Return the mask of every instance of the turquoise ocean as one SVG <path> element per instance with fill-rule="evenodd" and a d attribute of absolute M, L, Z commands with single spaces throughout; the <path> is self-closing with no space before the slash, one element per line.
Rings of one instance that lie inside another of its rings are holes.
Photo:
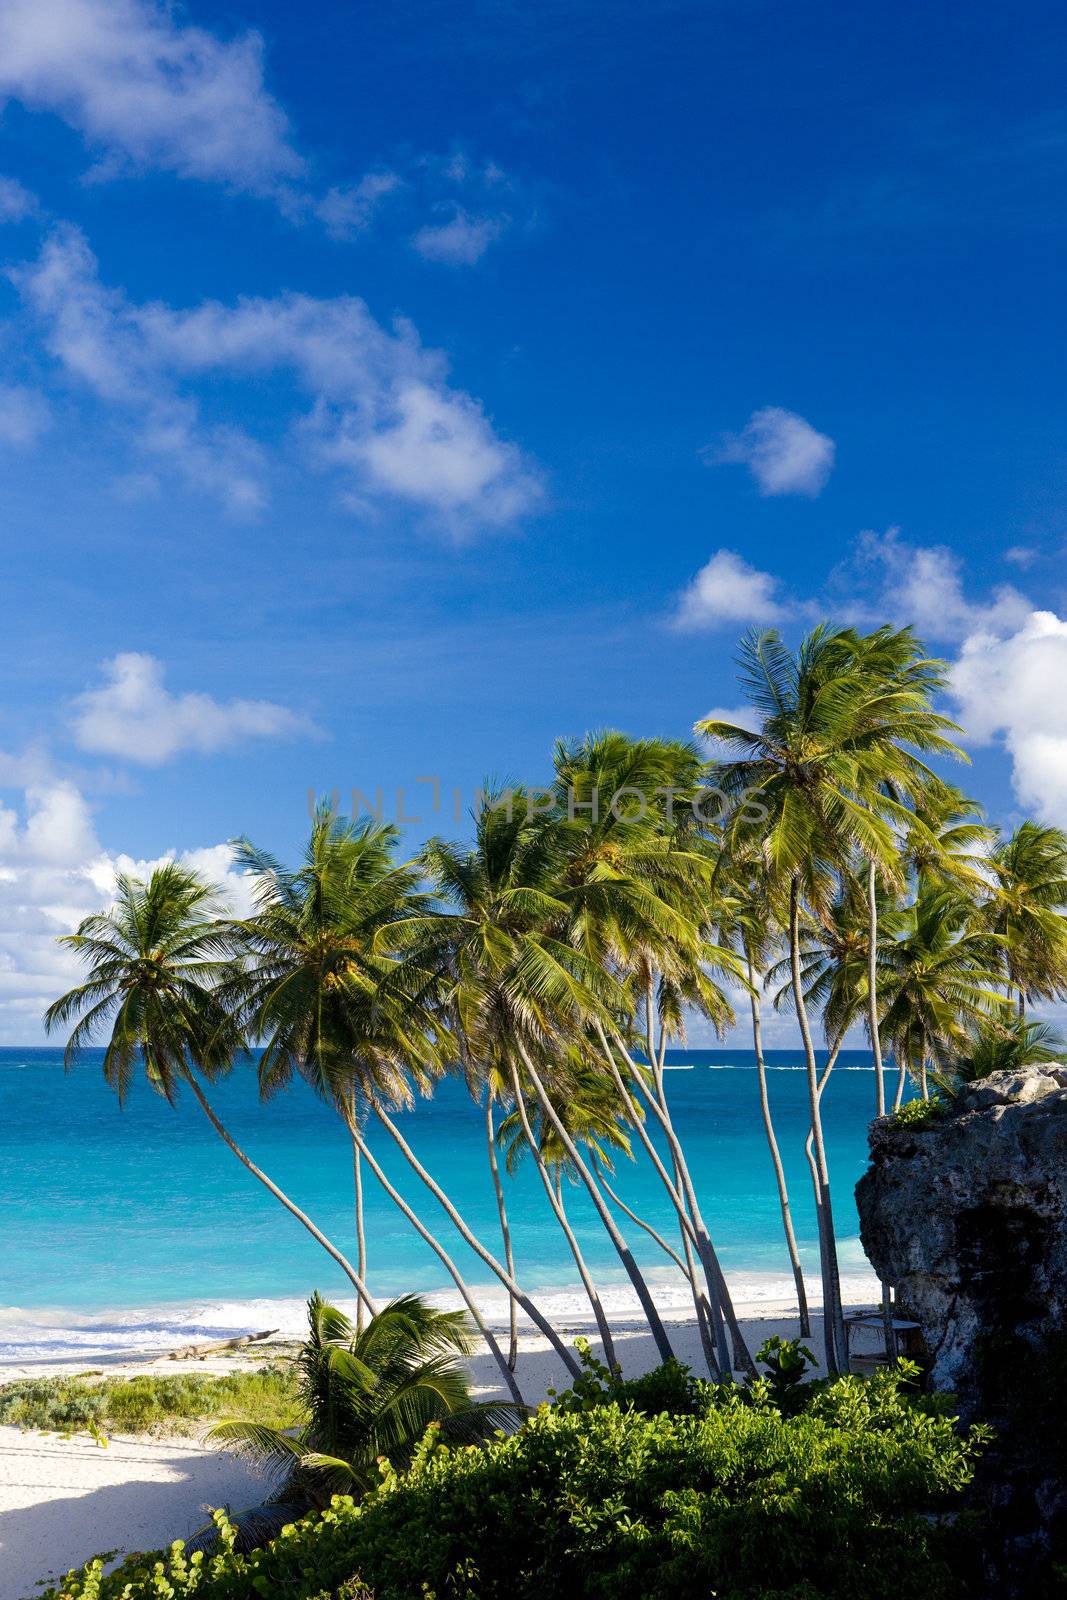
<path fill-rule="evenodd" d="M 335 1264 L 230 1154 L 188 1093 L 174 1109 L 138 1080 L 121 1110 L 102 1077 L 99 1053 L 89 1052 L 65 1075 L 59 1049 L 0 1050 L 0 1360 L 8 1363 L 155 1347 L 267 1327 L 300 1328 L 303 1300 L 314 1287 L 347 1303 L 351 1288 Z M 787 1300 L 793 1297 L 770 1162 L 760 1122 L 753 1057 L 742 1049 L 670 1051 L 667 1093 L 704 1209 L 736 1296 L 748 1300 Z M 351 1148 L 339 1120 L 301 1084 L 264 1105 L 257 1098 L 254 1065 L 248 1060 L 210 1092 L 217 1111 L 239 1144 L 355 1259 Z M 486 1162 L 483 1113 L 453 1080 L 401 1117 L 407 1138 L 483 1239 L 500 1254 L 495 1204 Z M 823 1100 L 844 1277 L 871 1284 L 860 1245 L 852 1190 L 866 1162 L 866 1132 L 876 1097 L 869 1054 L 844 1051 Z M 507 1184 L 519 1276 L 558 1318 L 582 1316 L 574 1266 L 528 1161 Z M 454 1302 L 443 1268 L 368 1175 L 365 1184 L 370 1283 L 379 1296 L 417 1290 Z M 772 1103 L 806 1269 L 817 1298 L 818 1266 L 814 1211 L 803 1142 L 808 1126 L 806 1078 L 795 1050 L 768 1052 Z M 440 1233 L 496 1321 L 504 1302 L 485 1267 L 466 1249 L 382 1130 L 371 1127 L 371 1144 L 398 1186 Z M 627 1308 L 631 1291 L 583 1191 L 569 1186 L 566 1204 L 609 1304 Z M 674 1239 L 669 1205 L 649 1161 L 622 1158 L 614 1185 L 628 1205 Z M 655 1245 L 620 1217 L 664 1304 L 686 1304 L 679 1277 Z"/>

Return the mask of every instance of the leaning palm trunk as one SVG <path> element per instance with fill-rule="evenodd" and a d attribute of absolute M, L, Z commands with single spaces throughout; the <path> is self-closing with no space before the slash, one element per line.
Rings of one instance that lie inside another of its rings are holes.
<path fill-rule="evenodd" d="M 521 1041 L 517 1040 L 516 1045 L 531 1083 L 539 1101 L 569 1157 L 573 1167 L 587 1191 L 636 1293 L 661 1360 L 667 1362 L 675 1359 L 673 1350 L 651 1293 L 626 1241 L 617 1227 L 597 1184 L 565 1126 L 559 1117 L 533 1062 Z"/>
<path fill-rule="evenodd" d="M 661 1024 L 660 1047 L 657 1053 L 654 1047 L 653 1034 L 653 1014 L 655 983 L 655 973 L 651 972 L 647 975 L 645 994 L 646 1038 L 649 1061 L 652 1070 L 661 1124 L 671 1137 L 675 1185 L 684 1184 L 690 1211 L 696 1206 L 695 1195 L 679 1140 L 674 1131 L 665 1089 L 664 1067 L 666 1044 L 666 1030 Z M 732 1308 L 729 1292 L 716 1257 L 715 1265 L 720 1313 L 730 1330 L 733 1346 L 733 1367 L 746 1368 L 751 1361 L 735 1317 L 731 1322 Z M 707 1245 L 710 1251 L 710 1235 Z M 728 1305 L 730 1314 L 725 1313 Z"/>
<path fill-rule="evenodd" d="M 512 1371 L 495 1337 L 484 1321 L 472 1294 L 461 1273 L 440 1242 L 425 1225 L 391 1182 L 369 1149 L 353 1121 L 349 1126 L 353 1140 L 389 1197 L 438 1257 L 453 1280 L 467 1309 L 497 1364 L 509 1393 L 518 1405 L 524 1406 L 524 1401 Z"/>
<path fill-rule="evenodd" d="M 485 1110 L 488 1159 L 496 1200 L 507 1271 L 514 1279 L 515 1267 L 510 1228 L 496 1150 L 496 1138 L 493 1114 L 493 1101 L 491 1089 L 487 1088 Z M 513 1372 L 517 1363 L 518 1344 L 517 1325 L 517 1309 L 515 1296 L 509 1290 L 509 1340 L 508 1365 Z"/>
<path fill-rule="evenodd" d="M 416 1174 L 438 1201 L 464 1240 L 515 1298 L 521 1308 L 545 1337 L 571 1376 L 576 1379 L 581 1376 L 581 1368 L 549 1321 L 507 1270 L 486 1248 L 474 1233 L 443 1189 L 418 1159 L 409 1145 L 385 1111 L 375 1104 L 375 1113 Z"/>
<path fill-rule="evenodd" d="M 820 1219 L 819 1240 L 821 1262 L 825 1262 L 835 1284 L 838 1301 L 841 1295 L 839 1271 L 836 1256 L 831 1259 L 826 1256 L 823 1245 L 823 1235 L 821 1227 L 821 1211 L 822 1199 L 818 1165 L 814 1154 L 814 1132 L 810 1125 L 803 1147 L 811 1175 L 816 1215 Z M 841 1046 L 839 1039 L 831 1048 L 827 1062 L 819 1078 L 817 1089 L 817 1094 L 820 1105 L 824 1091 L 835 1066 Z M 895 1346 L 895 1337 L 890 1329 L 890 1338 Z M 883 1298 L 883 1317 L 885 1313 L 885 1298 Z M 826 1314 L 824 1306 L 824 1322 Z"/>
<path fill-rule="evenodd" d="M 731 1371 L 731 1356 L 725 1333 L 727 1322 L 723 1302 L 728 1293 L 715 1253 L 698 1207 L 681 1150 L 667 1112 L 663 1108 L 660 1096 L 653 1094 L 640 1076 L 621 1039 L 615 1034 L 616 1042 L 649 1107 L 657 1118 L 668 1140 L 674 1171 L 673 1179 L 667 1171 L 640 1117 L 634 1116 L 634 1126 L 649 1157 L 675 1207 L 683 1237 L 692 1242 L 703 1268 L 717 1352 L 717 1364 L 723 1376 Z M 626 1105 L 632 1109 L 632 1104 L 607 1041 L 601 1032 L 601 1043 L 618 1092 Z"/>
<path fill-rule="evenodd" d="M 836 1286 L 836 1269 L 837 1257 L 829 1177 L 822 1127 L 818 1088 L 818 1071 L 804 996 L 800 963 L 799 928 L 799 879 L 795 873 L 790 883 L 790 919 L 789 938 L 791 971 L 795 1005 L 804 1048 L 807 1069 L 813 1150 L 819 1178 L 819 1205 L 818 1214 L 823 1287 L 824 1337 L 827 1370 L 833 1377 L 840 1374 L 845 1357 L 845 1338 L 842 1308 Z"/>
<path fill-rule="evenodd" d="M 721 1374 L 712 1336 L 712 1308 L 705 1291 L 701 1289 L 698 1281 L 692 1243 L 684 1227 L 680 1225 L 679 1232 L 684 1258 L 684 1269 L 690 1285 L 701 1344 L 709 1374 L 713 1377 Z M 676 1171 L 675 1178 L 676 1185 L 678 1180 Z"/>
<path fill-rule="evenodd" d="M 903 1101 L 903 1097 L 907 1079 L 907 1066 L 906 1061 L 902 1059 L 898 1069 L 893 1105 L 894 1113 L 900 1110 Z"/>
<path fill-rule="evenodd" d="M 875 1067 L 876 1103 L 876 1117 L 884 1116 L 886 1111 L 877 996 L 877 939 L 878 933 L 875 862 L 872 856 L 868 864 L 867 896 L 868 900 L 868 1021 Z"/>
<path fill-rule="evenodd" d="M 702 1232 L 699 1218 L 692 1217 L 679 1186 L 679 1166 L 677 1156 L 672 1153 L 676 1179 L 671 1178 L 645 1127 L 643 1119 L 627 1090 L 607 1040 L 601 1031 L 601 1043 L 616 1089 L 642 1144 L 675 1208 L 683 1240 L 695 1248 L 705 1274 L 710 1326 L 715 1342 L 714 1353 L 704 1347 L 712 1377 L 724 1377 L 731 1371 L 730 1350 L 725 1338 L 717 1264 L 709 1253 L 710 1242 Z M 641 1087 L 653 1110 L 660 1116 L 659 1108 L 642 1081 Z"/>
<path fill-rule="evenodd" d="M 706 1248 L 714 1263 L 714 1273 L 721 1316 L 724 1326 L 729 1332 L 732 1345 L 732 1365 L 734 1369 L 753 1370 L 752 1362 L 735 1315 L 729 1290 L 717 1256 L 713 1249 L 707 1228 L 700 1217 L 699 1225 L 706 1239 Z M 663 1064 L 660 1060 L 653 1068 L 656 1103 L 663 1120 L 662 1126 L 669 1130 L 673 1145 L 673 1162 L 676 1184 L 682 1182 L 690 1211 L 697 1205 L 694 1188 L 680 1142 L 674 1129 L 666 1094 Z"/>
<path fill-rule="evenodd" d="M 361 1302 L 371 1316 L 377 1315 L 377 1306 L 370 1296 L 361 1275 L 312 1221 L 240 1148 L 221 1122 L 203 1093 L 194 1075 L 189 1073 L 187 1080 L 202 1109 L 213 1127 L 242 1165 L 268 1189 L 280 1202 L 311 1234 L 339 1265 L 351 1282 Z"/>
<path fill-rule="evenodd" d="M 644 1098 L 660 1125 L 667 1140 L 675 1170 L 682 1187 L 681 1193 L 672 1181 L 640 1119 L 635 1120 L 636 1131 L 676 1208 L 680 1224 L 692 1241 L 704 1271 L 716 1340 L 724 1375 L 731 1371 L 731 1352 L 725 1341 L 724 1322 L 733 1345 L 733 1366 L 755 1377 L 756 1369 L 743 1338 L 724 1276 L 697 1201 L 690 1173 L 667 1106 L 662 1070 L 653 1065 L 657 1092 L 651 1091 L 638 1071 L 619 1034 L 613 1031 L 614 1040 Z M 630 1102 L 607 1038 L 598 1024 L 598 1031 L 605 1058 L 624 1103 Z"/>
<path fill-rule="evenodd" d="M 756 1059 L 762 1120 L 775 1174 L 784 1234 L 798 1298 L 800 1337 L 810 1338 L 810 1318 L 805 1283 L 793 1223 L 785 1173 L 772 1118 L 762 1042 L 762 1031 L 759 996 L 756 976 L 751 958 L 748 963 L 753 1040 Z"/>
<path fill-rule="evenodd" d="M 599 1295 L 563 1205 L 558 1166 L 554 1183 L 532 1129 L 516 1066 L 511 1062 L 512 1091 L 526 1143 L 533 1157 L 551 1207 L 571 1250 L 584 1289 L 588 1298 L 603 1345 L 605 1359 L 612 1368 L 617 1364 L 611 1329 Z"/>
<path fill-rule="evenodd" d="M 365 1280 L 367 1258 L 361 1157 L 358 1144 L 353 1140 L 353 1165 L 358 1261 L 358 1269 L 360 1277 Z M 364 1323 L 364 1305 L 360 1299 L 357 1309 L 356 1329 L 358 1333 L 363 1331 Z"/>
<path fill-rule="evenodd" d="M 592 1160 L 593 1169 L 602 1188 L 619 1210 L 638 1227 L 648 1234 L 684 1275 L 688 1277 L 685 1263 L 682 1258 L 654 1227 L 633 1211 L 612 1187 L 594 1156 Z"/>
<path fill-rule="evenodd" d="M 872 855 L 868 863 L 867 897 L 868 901 L 868 1023 L 873 1053 L 876 1091 L 876 1117 L 884 1117 L 886 1109 L 877 992 L 877 942 L 878 932 L 875 861 Z M 890 1286 L 883 1282 L 881 1288 L 882 1322 L 887 1357 L 891 1362 L 897 1356 Z"/>
<path fill-rule="evenodd" d="M 690 1286 L 702 1349 L 709 1373 L 713 1378 L 720 1376 L 726 1369 L 723 1364 L 726 1358 L 725 1344 L 716 1352 L 712 1331 L 713 1321 L 717 1333 L 722 1337 L 721 1310 L 713 1306 L 706 1293 L 700 1289 L 694 1261 L 693 1246 L 685 1226 L 689 1219 L 682 1200 L 680 1213 L 676 1204 L 680 1238 L 684 1254 L 684 1271 Z M 654 1066 L 657 1082 L 662 1082 L 668 1032 L 661 1015 L 658 1051 L 654 1040 L 654 1010 L 655 976 L 650 971 L 646 978 L 645 997 L 646 1043 L 649 1063 Z M 681 1175 L 677 1159 L 672 1158 L 675 1201 L 680 1200 Z M 621 1089 L 621 1081 L 616 1073 L 616 1087 Z M 632 1219 L 640 1226 L 645 1226 L 637 1216 Z M 631 1102 L 624 1092 L 623 1097 L 629 1107 Z"/>

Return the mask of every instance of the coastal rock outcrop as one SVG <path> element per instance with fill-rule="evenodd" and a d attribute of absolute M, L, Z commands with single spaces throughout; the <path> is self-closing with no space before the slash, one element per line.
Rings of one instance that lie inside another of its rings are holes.
<path fill-rule="evenodd" d="M 985 1421 L 997 1431 L 980 1473 L 979 1493 L 999 1592 L 1028 1593 L 1035 1565 L 1067 1553 L 1067 1070 L 1034 1067 L 993 1076 L 964 1090 L 946 1110 L 923 1124 L 887 1118 L 873 1124 L 870 1136 L 871 1164 L 856 1190 L 864 1250 L 882 1279 L 895 1286 L 899 1304 L 921 1324 L 933 1389 L 952 1391 L 964 1421 Z"/>

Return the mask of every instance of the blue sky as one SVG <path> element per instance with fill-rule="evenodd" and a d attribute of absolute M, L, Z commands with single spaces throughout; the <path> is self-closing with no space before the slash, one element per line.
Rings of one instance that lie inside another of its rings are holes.
<path fill-rule="evenodd" d="M 912 621 L 954 666 L 954 705 L 975 737 L 969 784 L 999 821 L 1030 812 L 1067 824 L 1067 630 L 1062 565 L 1067 516 L 1062 314 L 1067 153 L 1062 12 L 1036 5 L 1022 28 L 991 5 L 862 8 L 655 4 L 319 4 L 308 16 L 267 0 L 160 7 L 153 0 L 0 0 L 0 515 L 4 532 L 6 648 L 0 658 L 0 1039 L 36 1039 L 41 1006 L 66 974 L 53 935 L 106 896 L 116 866 L 183 851 L 222 874 L 226 840 L 243 831 L 284 853 L 299 847 L 309 790 L 405 789 L 413 841 L 431 827 L 453 831 L 451 790 L 467 801 L 485 775 L 537 781 L 554 738 L 602 725 L 685 735 L 698 715 L 737 704 L 731 656 L 745 626 L 775 621 L 793 638 L 819 617 Z M 417 777 L 441 776 L 446 808 L 434 817 Z"/>

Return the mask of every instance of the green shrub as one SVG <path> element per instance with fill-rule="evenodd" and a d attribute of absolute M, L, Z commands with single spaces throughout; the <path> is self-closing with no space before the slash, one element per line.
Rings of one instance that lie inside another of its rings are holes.
<path fill-rule="evenodd" d="M 0 1423 L 59 1432 L 90 1430 L 135 1433 L 163 1429 L 188 1431 L 204 1420 L 234 1414 L 275 1427 L 291 1427 L 302 1420 L 295 1377 L 288 1368 L 272 1366 L 253 1371 L 240 1371 L 225 1375 L 147 1374 L 130 1379 L 90 1380 L 68 1377 L 21 1380 L 0 1387 Z"/>
<path fill-rule="evenodd" d="M 705 1388 L 697 1415 L 645 1414 L 610 1401 L 581 1410 L 544 1406 L 521 1430 L 486 1447 L 447 1451 L 429 1432 L 407 1474 L 385 1473 L 381 1486 L 358 1505 L 339 1497 L 330 1510 L 290 1526 L 269 1547 L 237 1556 L 222 1513 L 223 1554 L 185 1559 L 179 1544 L 164 1558 L 135 1558 L 106 1578 L 98 1567 L 69 1578 L 58 1592 L 69 1600 L 343 1600 L 361 1600 L 367 1589 L 378 1600 L 685 1600 L 715 1595 L 718 1600 L 917 1600 L 944 1600 L 961 1592 L 952 1568 L 962 1524 L 950 1512 L 971 1475 L 977 1435 L 960 1437 L 938 1407 L 904 1393 L 899 1375 L 883 1371 L 868 1379 L 846 1378 L 814 1390 L 808 1408 L 793 1418 L 736 1390 Z"/>
<path fill-rule="evenodd" d="M 899 1109 L 891 1114 L 891 1121 L 894 1126 L 919 1127 L 932 1125 L 944 1117 L 948 1109 L 945 1102 L 935 1094 L 927 1100 L 916 1098 L 901 1105 Z"/>

